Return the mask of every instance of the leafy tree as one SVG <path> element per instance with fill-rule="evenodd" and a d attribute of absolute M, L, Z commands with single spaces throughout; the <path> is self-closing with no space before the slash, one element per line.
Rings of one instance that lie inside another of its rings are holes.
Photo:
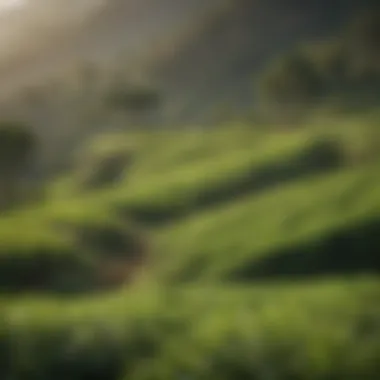
<path fill-rule="evenodd" d="M 309 58 L 313 63 L 318 74 L 321 78 L 321 82 L 323 82 L 324 87 L 323 91 L 325 93 L 341 91 L 342 88 L 345 87 L 348 80 L 348 68 L 347 63 L 349 60 L 349 54 L 346 48 L 342 44 L 340 40 L 333 40 L 322 43 L 309 46 L 305 51 Z"/>
<path fill-rule="evenodd" d="M 36 150 L 37 142 L 34 133 L 26 127 L 17 123 L 2 123 L 0 126 L 0 205 L 2 208 L 10 206 L 17 198 L 20 189 L 18 185 L 23 176 L 29 168 Z"/>
<path fill-rule="evenodd" d="M 149 86 L 133 86 L 125 84 L 113 86 L 106 97 L 106 102 L 112 109 L 120 111 L 124 114 L 133 118 L 134 122 L 141 122 L 142 118 L 149 115 L 152 111 L 156 111 L 158 109 L 161 102 L 161 97 L 159 92 L 155 89 Z"/>
<path fill-rule="evenodd" d="M 301 54 L 295 53 L 284 58 L 271 68 L 263 80 L 263 91 L 278 102 L 287 103 L 293 103 L 304 104 L 312 101 L 321 94 L 322 84 L 319 76 L 312 61 Z"/>
<path fill-rule="evenodd" d="M 355 22 L 350 23 L 346 29 L 345 37 L 347 42 L 353 47 L 362 51 L 373 52 L 380 53 L 380 10 L 367 10 L 359 15 L 354 21 Z"/>
<path fill-rule="evenodd" d="M 259 95 L 266 105 L 282 114 L 286 114 L 291 117 L 295 116 L 302 110 L 313 104 L 322 96 L 324 85 L 315 65 L 303 52 L 297 52 L 285 56 L 277 61 L 265 71 L 259 82 Z"/>
<path fill-rule="evenodd" d="M 367 108 L 377 104 L 380 94 L 380 12 L 372 11 L 362 14 L 345 28 L 344 32 L 326 41 L 310 44 L 295 52 L 286 54 L 276 61 L 265 70 L 261 78 L 259 90 L 259 98 L 273 110 L 281 111 L 281 115 L 295 111 L 306 111 L 312 107 L 332 103 L 350 107 L 348 109 Z"/>
<path fill-rule="evenodd" d="M 132 165 L 133 159 L 133 152 L 127 149 L 118 149 L 117 147 L 111 151 L 102 152 L 103 154 L 83 156 L 83 163 L 80 169 L 80 177 L 83 187 L 91 189 L 104 187 L 105 186 L 110 186 L 122 179 L 126 174 L 128 168 Z"/>

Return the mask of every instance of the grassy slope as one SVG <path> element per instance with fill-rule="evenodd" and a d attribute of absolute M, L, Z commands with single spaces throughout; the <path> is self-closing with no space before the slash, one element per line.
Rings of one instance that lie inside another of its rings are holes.
<path fill-rule="evenodd" d="M 325 158 L 332 151 L 321 145 L 328 138 L 334 137 L 332 148 L 348 162 L 362 156 L 377 139 L 376 131 L 368 122 L 365 126 L 353 123 L 333 128 L 327 124 L 314 130 L 270 135 L 237 127 L 213 132 L 172 132 L 147 135 L 141 134 L 130 135 L 100 141 L 94 152 L 110 149 L 132 149 L 135 153 L 135 161 L 118 187 L 98 191 L 84 192 L 78 187 L 80 177 L 72 176 L 73 182 L 61 182 L 51 189 L 50 199 L 43 204 L 0 220 L 0 255 L 3 286 L 9 281 L 13 283 L 22 282 L 25 271 L 29 270 L 26 262 L 33 264 L 33 257 L 39 257 L 50 269 L 67 259 L 68 268 L 85 265 L 82 261 L 91 261 L 95 257 L 77 244 L 75 230 L 106 227 L 133 231 L 129 222 L 131 218 L 149 226 L 168 222 L 168 226 L 159 236 L 159 271 L 177 277 L 223 278 L 234 274 L 240 268 L 249 266 L 255 275 L 270 274 L 272 266 L 288 264 L 283 274 L 290 272 L 293 265 L 307 272 L 306 266 L 316 265 L 315 255 L 323 251 L 327 253 L 334 249 L 334 241 L 350 233 L 355 224 L 371 223 L 371 234 L 360 238 L 377 246 L 375 225 L 378 208 L 378 182 L 376 178 L 377 165 L 362 165 L 357 169 L 340 169 L 338 175 L 326 173 L 327 168 L 336 170 L 336 157 Z M 278 257 L 280 261 L 274 264 L 258 262 L 260 257 Z M 261 270 L 250 267 L 258 263 L 264 266 Z M 354 261 L 360 250 L 360 246 L 350 259 Z M 335 264 L 325 258 L 325 266 Z M 368 256 L 362 269 L 368 269 Z M 5 276 L 11 267 L 14 271 L 12 275 Z M 298 262 L 313 259 L 312 264 Z M 288 256 L 288 249 L 293 250 L 294 256 Z M 325 163 L 320 166 L 321 154 Z M 334 258 L 339 259 L 339 254 L 335 251 Z M 317 157 L 312 157 L 316 146 Z M 70 227 L 69 233 L 61 226 Z M 234 251 L 234 261 L 229 259 Z M 372 264 L 378 265 L 374 257 Z M 311 249 L 317 243 L 321 246 Z"/>
<path fill-rule="evenodd" d="M 0 348 L 4 354 L 12 352 L 12 368 L 0 367 L 2 378 L 11 372 L 15 379 L 61 379 L 62 372 L 71 379 L 95 378 L 120 379 L 174 379 L 185 373 L 199 379 L 235 379 L 256 378 L 269 370 L 276 379 L 375 379 L 379 368 L 380 350 L 379 298 L 379 281 L 364 278 L 304 284 L 301 288 L 298 284 L 279 287 L 275 285 L 255 288 L 229 287 L 194 287 L 165 290 L 158 287 L 127 293 L 116 294 L 107 298 L 72 301 L 13 301 L 6 304 L 2 314 L 4 318 L 0 331 Z"/>
<path fill-rule="evenodd" d="M 158 259 L 167 275 L 171 274 L 175 277 L 191 279 L 207 278 L 213 280 L 231 275 L 240 270 L 247 272 L 248 268 L 252 271 L 252 276 L 306 274 L 333 271 L 346 271 L 375 270 L 380 268 L 379 257 L 377 253 L 380 246 L 378 235 L 380 228 L 380 181 L 377 175 L 380 165 L 374 165 L 363 168 L 346 170 L 318 178 L 303 180 L 270 191 L 258 196 L 251 196 L 235 201 L 224 207 L 215 211 L 199 214 L 173 227 L 168 228 L 163 234 Z M 269 260 L 277 258 L 278 262 Z"/>
<path fill-rule="evenodd" d="M 358 125 L 332 129 L 327 125 L 316 132 L 286 133 L 270 136 L 241 129 L 227 132 L 142 135 L 128 136 L 128 144 L 133 143 L 137 153 L 136 161 L 125 179 L 115 188 L 84 193 L 75 182 L 66 181 L 51 189 L 51 199 L 42 205 L 0 219 L 0 277 L 23 287 L 22 277 L 31 270 L 25 264 L 25 257 L 30 256 L 29 266 L 41 255 L 68 258 L 69 269 L 94 255 L 84 251 L 72 237 L 54 228 L 57 222 L 77 228 L 109 225 L 130 230 L 129 220 L 119 219 L 120 215 L 137 216 L 139 221 L 153 228 L 152 234 L 157 238 L 154 273 L 160 280 L 195 280 L 193 284 L 166 288 L 146 282 L 126 293 L 116 293 L 109 297 L 64 301 L 1 297 L 0 356 L 3 361 L 0 377 L 18 380 L 62 378 L 63 367 L 71 379 L 106 378 L 110 380 L 178 378 L 184 372 L 200 379 L 274 378 L 279 379 L 376 379 L 380 363 L 379 280 L 356 276 L 360 272 L 367 273 L 369 265 L 378 267 L 380 199 L 380 182 L 377 177 L 379 166 L 375 163 L 362 164 L 359 168 L 334 169 L 334 173 L 317 173 L 308 164 L 305 171 L 299 170 L 307 152 L 321 134 L 337 136 L 342 145 L 346 162 L 357 161 L 374 141 L 373 129 Z M 338 277 L 325 280 L 290 284 L 276 283 L 282 275 L 325 274 L 332 268 Z M 255 180 L 241 191 L 231 193 L 249 178 L 257 179 L 257 173 L 264 173 L 265 192 L 257 192 Z M 224 194 L 218 203 L 198 201 L 207 194 Z M 250 280 L 264 277 L 272 280 L 272 285 L 253 285 Z M 249 281 L 243 286 L 215 282 L 226 279 Z M 62 262 L 50 259 L 46 271 L 62 267 Z M 268 181 L 267 173 L 274 171 L 282 178 L 281 182 Z M 157 221 L 167 221 L 159 230 L 152 221 L 152 209 Z M 339 276 L 349 272 L 352 277 L 339 280 Z M 351 227 L 364 225 L 353 234 Z"/>
<path fill-rule="evenodd" d="M 62 226 L 69 226 L 72 231 L 85 228 L 92 229 L 100 226 L 131 229 L 129 220 L 131 216 L 144 224 L 149 224 L 165 221 L 171 221 L 215 204 L 215 197 L 220 197 L 219 202 L 249 191 L 257 186 L 257 179 L 270 185 L 273 178 L 267 178 L 267 173 L 273 169 L 291 176 L 298 175 L 297 163 L 313 144 L 304 136 L 295 136 L 282 143 L 277 137 L 255 150 L 256 141 L 250 142 L 247 138 L 251 133 L 245 132 L 246 140 L 239 139 L 246 145 L 243 150 L 239 141 L 230 142 L 227 135 L 221 137 L 218 145 L 210 139 L 210 150 L 200 138 L 189 150 L 189 141 L 185 141 L 183 149 L 174 144 L 169 156 L 164 149 L 149 158 L 149 141 L 140 147 L 142 157 L 138 160 L 129 178 L 117 188 L 88 193 L 78 192 L 65 195 L 55 192 L 50 200 L 29 210 L 22 210 L 0 221 L 0 253 L 3 287 L 8 282 L 16 283 L 23 280 L 24 272 L 29 270 L 25 258 L 44 257 L 44 261 L 56 254 L 72 263 L 76 256 L 79 266 L 89 252 L 83 251 L 83 247 L 78 245 L 74 234 L 67 234 L 67 228 L 62 231 Z M 188 153 L 194 150 L 202 151 L 200 161 L 189 164 L 186 152 L 186 144 Z M 146 178 L 137 178 L 141 169 L 146 174 Z M 10 268 L 14 268 L 11 276 L 4 276 Z M 52 260 L 47 266 L 51 268 L 58 264 Z M 297 166 L 295 175 L 288 168 L 293 166 Z M 159 170 L 154 166 L 161 166 L 160 175 L 154 174 Z M 231 143 L 229 148 L 223 145 L 224 141 Z M 172 161 L 180 163 L 182 159 L 183 165 L 174 165 Z M 26 231 L 20 235 L 20 227 Z M 280 159 L 284 164 L 278 167 Z M 129 216 L 126 221 L 124 215 Z M 147 165 L 150 158 L 151 164 Z M 235 139 L 239 136 L 237 132 Z"/>

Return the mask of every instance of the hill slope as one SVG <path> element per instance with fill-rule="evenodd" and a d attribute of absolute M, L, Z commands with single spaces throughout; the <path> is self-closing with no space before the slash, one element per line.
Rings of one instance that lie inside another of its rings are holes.
<path fill-rule="evenodd" d="M 232 100 L 236 104 L 244 104 L 241 100 L 251 101 L 252 78 L 271 58 L 300 42 L 322 37 L 338 29 L 344 20 L 349 19 L 355 11 L 373 2 L 346 1 L 343 6 L 338 0 L 320 3 L 314 0 L 304 2 L 292 1 L 285 3 L 279 0 L 263 1 L 237 1 L 215 0 L 205 3 L 198 0 L 185 1 L 159 0 L 129 1 L 115 0 L 80 8 L 73 18 L 61 2 L 57 0 L 45 9 L 46 4 L 40 0 L 39 6 L 24 15 L 31 25 L 21 28 L 11 47 L 9 41 L 3 46 L 1 95 L 7 97 L 19 87 L 44 82 L 49 76 L 58 76 L 77 60 L 112 60 L 121 54 L 125 56 L 132 74 L 136 69 L 145 71 L 160 81 L 168 103 L 179 110 L 172 117 L 189 119 L 224 101 Z M 30 41 L 26 47 L 24 37 L 27 33 Z M 33 12 L 40 15 L 33 19 Z"/>
<path fill-rule="evenodd" d="M 374 126 L 343 124 L 337 127 L 282 134 L 258 133 L 246 128 L 203 132 L 140 134 L 127 134 L 125 143 L 120 136 L 110 137 L 109 143 L 115 147 L 108 152 L 111 157 L 121 149 L 131 150 L 132 162 L 122 168 L 115 182 L 93 187 L 90 175 L 96 175 L 99 160 L 91 161 L 47 190 L 47 198 L 44 203 L 15 213 L 0 221 L 1 255 L 4 275 L 8 272 L 12 275 L 3 277 L 4 284 L 27 290 L 29 285 L 23 285 L 23 273 L 31 270 L 34 257 L 50 268 L 69 274 L 71 265 L 84 265 L 84 272 L 98 266 L 107 255 L 121 257 L 127 261 L 137 254 L 146 239 L 154 243 L 152 275 L 169 273 L 175 277 L 224 279 L 243 268 L 247 271 L 253 266 L 253 280 L 262 276 L 290 274 L 339 273 L 356 269 L 371 273 L 380 267 L 375 253 L 378 247 L 377 233 L 378 197 L 377 167 L 379 136 Z M 136 223 L 154 236 L 142 239 L 135 235 Z M 346 247 L 355 226 L 357 243 Z M 24 226 L 28 232 L 17 238 L 17 225 Z M 371 247 L 365 255 L 361 253 L 362 245 Z M 269 263 L 260 263 L 257 257 L 267 258 Z M 236 251 L 233 263 L 230 258 L 230 250 Z M 264 269 L 254 269 L 256 260 Z M 98 146 L 92 154 L 103 154 Z M 347 261 L 340 256 L 345 253 L 351 257 Z M 195 270 L 200 272 L 185 275 L 181 273 Z M 60 267 L 59 260 L 67 261 L 67 265 Z M 108 140 L 100 140 L 101 146 Z"/>
<path fill-rule="evenodd" d="M 267 133 L 237 126 L 215 131 L 132 133 L 101 139 L 90 148 L 90 157 L 119 154 L 120 150 L 129 152 L 134 158 L 114 181 L 100 188 L 88 186 L 88 173 L 96 174 L 98 160 L 90 161 L 48 188 L 45 201 L 0 217 L 0 378 L 16 380 L 85 379 L 133 380 L 166 379 L 188 376 L 199 379 L 226 380 L 266 378 L 304 380 L 377 379 L 380 364 L 379 255 L 380 183 L 378 177 L 380 136 L 375 122 L 351 120 L 345 123 L 324 123 L 303 131 Z M 113 289 L 107 296 L 93 293 Z M 132 272 L 136 275 L 125 289 Z"/>

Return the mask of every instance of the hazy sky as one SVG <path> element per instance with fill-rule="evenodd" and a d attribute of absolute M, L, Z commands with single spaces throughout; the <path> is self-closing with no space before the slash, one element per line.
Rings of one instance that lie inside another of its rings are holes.
<path fill-rule="evenodd" d="M 8 11 L 16 9 L 25 4 L 28 0 L 0 0 L 0 11 L 5 12 L 3 11 Z"/>
<path fill-rule="evenodd" d="M 93 13 L 98 11 L 107 4 L 119 4 L 120 14 L 113 15 L 114 23 L 106 21 L 108 30 L 119 28 L 121 33 L 128 36 L 126 40 L 132 40 L 138 38 L 143 39 L 144 35 L 157 34 L 159 29 L 164 29 L 177 22 L 179 28 L 184 20 L 183 14 L 190 16 L 193 11 L 205 8 L 204 0 L 101 0 L 0 0 L 0 61 L 9 61 L 14 56 L 34 49 L 34 45 L 40 45 L 50 41 L 54 41 L 54 37 L 74 30 L 81 27 L 85 18 L 90 18 Z M 105 38 L 111 33 L 105 32 Z M 107 44 L 114 43 L 111 39 Z M 99 39 L 103 38 L 100 34 L 99 30 Z M 215 3 L 215 0 L 206 2 Z"/>
<path fill-rule="evenodd" d="M 40 76 L 69 64 L 72 59 L 76 60 L 84 54 L 89 60 L 94 56 L 108 57 L 116 53 L 128 54 L 128 58 L 136 61 L 149 60 L 152 53 L 156 56 L 156 50 L 167 49 L 171 47 L 171 41 L 181 37 L 191 26 L 200 23 L 205 10 L 229 0 L 18 0 L 14 3 L 10 0 L 0 0 L 0 72 L 2 83 L 2 92 L 8 92 L 8 88 L 31 81 Z"/>
<path fill-rule="evenodd" d="M 66 27 L 70 27 L 78 22 L 83 15 L 90 8 L 95 8 L 102 0 L 0 0 L 0 15 L 1 19 L 0 28 L 0 50 L 3 56 L 3 48 L 8 49 L 10 45 L 17 49 L 20 43 L 23 49 L 26 44 L 26 42 L 31 43 L 39 38 L 43 39 L 56 30 Z M 10 53 L 7 50 L 6 55 Z"/>

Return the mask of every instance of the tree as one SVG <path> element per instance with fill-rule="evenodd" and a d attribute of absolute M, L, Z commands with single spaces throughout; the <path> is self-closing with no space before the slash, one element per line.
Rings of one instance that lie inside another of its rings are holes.
<path fill-rule="evenodd" d="M 301 53 L 291 54 L 285 57 L 267 71 L 263 78 L 262 85 L 263 92 L 268 96 L 279 102 L 304 104 L 312 101 L 321 94 L 322 84 L 319 76 L 312 61 Z"/>
<path fill-rule="evenodd" d="M 344 109 L 363 109 L 377 106 L 380 95 L 380 16 L 379 10 L 371 10 L 360 15 L 354 21 L 349 23 L 343 33 L 339 34 L 324 41 L 313 42 L 297 50 L 293 53 L 287 53 L 265 70 L 261 79 L 259 90 L 259 98 L 272 114 L 278 114 L 283 121 L 285 115 L 298 116 L 304 112 L 323 105 L 330 104 L 338 105 Z"/>
<path fill-rule="evenodd" d="M 345 36 L 347 43 L 357 51 L 366 52 L 374 52 L 379 53 L 380 49 L 380 9 L 372 9 L 364 12 L 359 15 L 353 22 L 349 24 L 346 30 Z"/>
<path fill-rule="evenodd" d="M 286 114 L 291 118 L 295 117 L 310 106 L 316 103 L 323 94 L 324 88 L 324 83 L 313 61 L 303 51 L 286 55 L 275 62 L 269 68 L 265 70 L 259 82 L 259 97 L 270 110 L 278 112 L 283 116 Z"/>
<path fill-rule="evenodd" d="M 87 189 L 101 188 L 104 187 L 111 186 L 124 178 L 127 171 L 133 162 L 133 151 L 123 146 L 118 147 L 116 146 L 111 150 L 107 150 L 103 152 L 99 152 L 98 154 L 91 152 L 81 156 L 82 163 L 78 173 L 83 187 Z"/>
<path fill-rule="evenodd" d="M 20 187 L 18 186 L 20 181 L 29 168 L 35 153 L 37 144 L 36 138 L 33 132 L 26 127 L 17 123 L 10 122 L 0 124 L 0 208 L 9 208 L 18 198 Z"/>
<path fill-rule="evenodd" d="M 133 86 L 125 84 L 120 84 L 113 87 L 106 96 L 106 103 L 113 109 L 118 110 L 131 117 L 134 122 L 140 122 L 144 116 L 149 116 L 151 112 L 157 110 L 161 101 L 161 96 L 157 90 L 149 86 L 139 85 L 141 86 Z"/>

